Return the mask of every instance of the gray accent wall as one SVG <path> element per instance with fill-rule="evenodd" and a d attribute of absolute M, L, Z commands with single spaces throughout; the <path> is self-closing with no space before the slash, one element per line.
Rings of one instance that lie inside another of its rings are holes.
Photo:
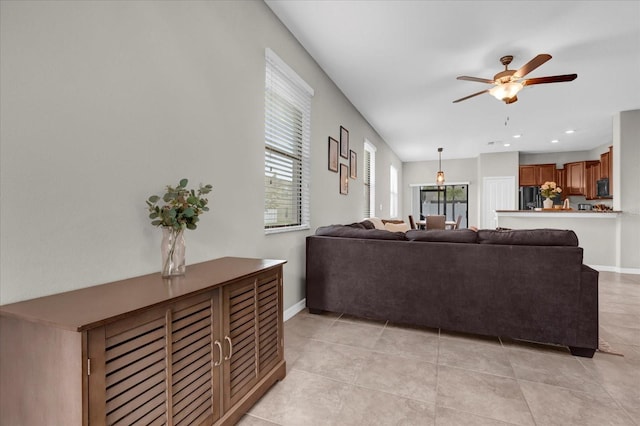
<path fill-rule="evenodd" d="M 389 214 L 389 164 L 403 169 L 398 158 L 262 1 L 153 2 L 2 1 L 0 15 L 1 200 L 0 209 L 0 303 L 4 304 L 160 271 L 160 230 L 150 225 L 144 200 L 186 176 L 195 187 L 198 183 L 213 184 L 209 212 L 203 215 L 197 230 L 186 232 L 187 264 L 228 256 L 286 259 L 284 302 L 287 309 L 304 298 L 305 238 L 321 225 L 360 221 L 364 204 L 362 172 L 364 138 L 377 146 L 377 205 L 382 205 L 381 218 Z M 311 230 L 265 235 L 263 226 L 264 114 L 265 50 L 269 46 L 316 91 L 312 102 Z M 349 195 L 339 195 L 339 175 L 327 170 L 327 137 L 338 138 L 341 124 L 350 131 L 350 148 L 358 154 L 359 178 L 350 181 Z"/>
<path fill-rule="evenodd" d="M 613 120 L 614 164 L 613 176 L 614 208 L 622 211 L 623 213 L 619 221 L 617 240 L 617 267 L 624 271 L 640 271 L 640 110 L 621 112 L 615 115 Z"/>

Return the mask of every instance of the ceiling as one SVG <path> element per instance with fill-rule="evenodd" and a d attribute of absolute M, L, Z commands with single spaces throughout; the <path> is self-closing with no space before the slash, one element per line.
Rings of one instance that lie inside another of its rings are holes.
<path fill-rule="evenodd" d="M 443 159 L 475 157 L 483 153 L 517 151 L 530 153 L 589 150 L 612 141 L 612 116 L 619 111 L 640 109 L 640 1 L 411 1 L 395 0 L 317 1 L 265 0 L 267 4 L 379 134 L 403 161 L 437 160 L 437 147 L 443 147 Z M 514 55 L 510 69 L 517 69 L 540 53 L 549 53 L 553 58 L 526 76 L 539 77 L 577 73 L 575 81 L 525 87 L 518 95 L 518 101 L 508 105 L 486 93 L 456 104 L 452 101 L 491 87 L 484 83 L 456 80 L 457 76 L 470 76 L 490 79 L 505 68 L 500 63 L 501 56 Z"/>

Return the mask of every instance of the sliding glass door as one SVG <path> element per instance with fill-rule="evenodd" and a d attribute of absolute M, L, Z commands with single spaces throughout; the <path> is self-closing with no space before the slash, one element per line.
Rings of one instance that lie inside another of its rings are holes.
<path fill-rule="evenodd" d="M 447 221 L 456 221 L 459 215 L 461 218 L 460 228 L 468 228 L 468 185 L 445 185 L 443 186 L 424 186 L 420 187 L 420 219 L 423 220 L 426 215 L 445 215 Z"/>

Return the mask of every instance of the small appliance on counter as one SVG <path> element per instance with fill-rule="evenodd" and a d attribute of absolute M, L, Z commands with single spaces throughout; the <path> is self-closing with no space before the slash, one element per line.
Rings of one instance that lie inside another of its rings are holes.
<path fill-rule="evenodd" d="M 593 206 L 591 204 L 585 203 L 582 203 L 578 204 L 578 210 L 587 211 L 591 211 Z"/>

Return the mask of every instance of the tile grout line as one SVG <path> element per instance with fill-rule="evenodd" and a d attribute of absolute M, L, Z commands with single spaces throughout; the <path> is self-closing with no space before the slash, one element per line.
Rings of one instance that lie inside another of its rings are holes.
<path fill-rule="evenodd" d="M 438 327 L 438 341 L 437 339 L 438 344 L 436 352 L 436 368 L 435 387 L 434 410 L 434 419 L 433 417 L 434 424 L 437 424 L 438 416 L 438 406 L 439 384 L 440 362 L 441 333 L 441 329 Z"/>
<path fill-rule="evenodd" d="M 634 418 L 625 408 L 608 390 L 597 378 L 594 373 L 592 373 L 583 363 L 581 359 L 577 360 L 594 380 L 596 382 L 618 407 L 623 412 L 636 424 L 638 424 L 634 419 Z M 587 392 L 582 392 L 585 393 Z"/>
<path fill-rule="evenodd" d="M 505 347 L 503 342 L 502 337 L 498 336 L 499 341 L 501 346 L 505 349 L 507 355 L 507 359 L 512 370 L 513 371 L 515 380 L 518 386 L 519 391 L 521 396 L 529 411 L 532 420 L 534 425 L 538 425 L 538 423 L 531 407 L 524 393 L 521 385 L 521 381 L 519 378 L 515 368 L 513 365 L 511 357 L 509 355 L 509 350 Z"/>

